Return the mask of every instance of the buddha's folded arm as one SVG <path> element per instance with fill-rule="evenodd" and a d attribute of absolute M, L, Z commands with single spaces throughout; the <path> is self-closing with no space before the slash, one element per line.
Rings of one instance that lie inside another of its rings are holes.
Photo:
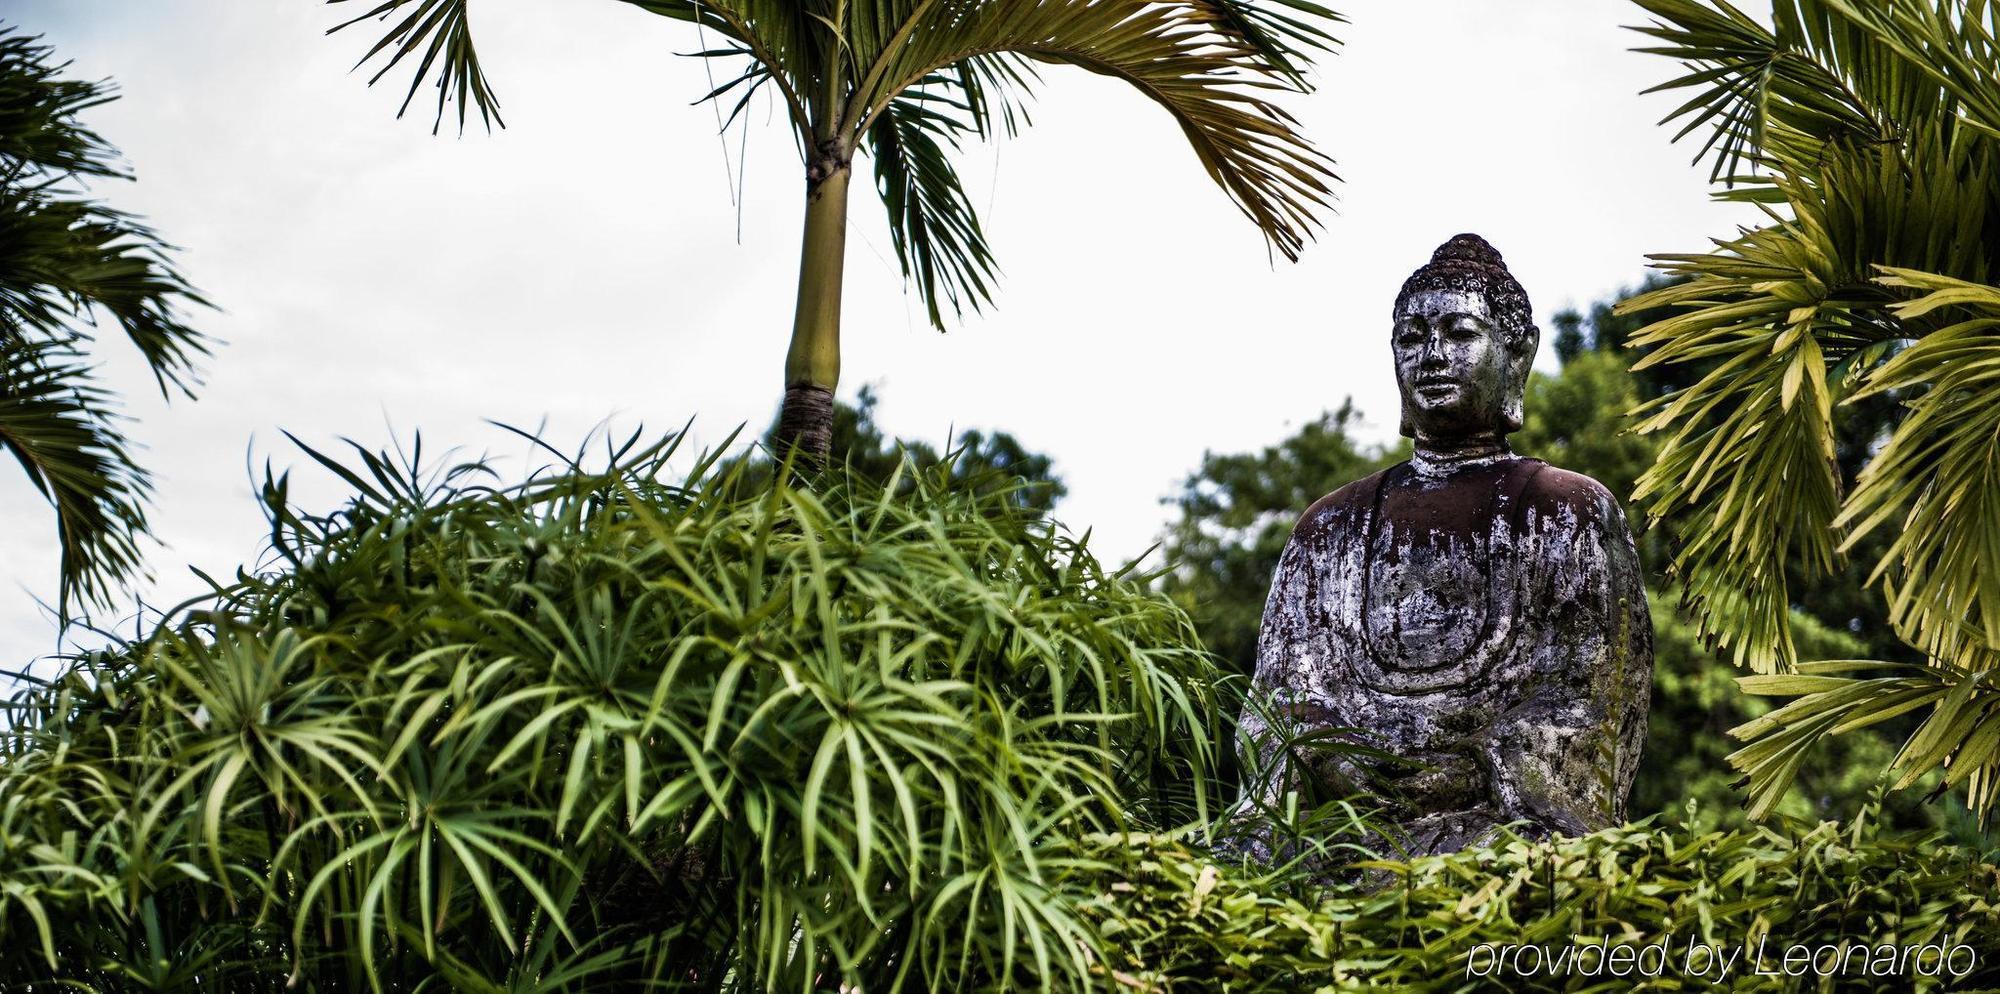
<path fill-rule="evenodd" d="M 1640 566 L 1630 529 L 1614 498 L 1592 481 L 1575 517 L 1538 535 L 1533 560 L 1546 566 L 1531 588 L 1544 602 L 1562 605 L 1550 618 L 1556 636 L 1541 647 L 1536 676 L 1521 700 L 1495 721 L 1486 738 L 1502 815 L 1566 834 L 1578 834 L 1624 821 L 1624 798 L 1638 760 L 1651 684 L 1652 633 Z"/>

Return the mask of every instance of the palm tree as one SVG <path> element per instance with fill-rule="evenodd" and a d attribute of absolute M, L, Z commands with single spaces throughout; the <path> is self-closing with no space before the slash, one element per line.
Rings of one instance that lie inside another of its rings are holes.
<path fill-rule="evenodd" d="M 85 358 L 98 321 L 106 317 L 139 348 L 164 394 L 173 389 L 192 397 L 195 357 L 206 352 L 205 339 L 180 319 L 179 306 L 204 304 L 168 262 L 169 247 L 133 218 L 85 197 L 84 181 L 123 176 L 115 149 L 76 121 L 77 114 L 116 98 L 108 83 L 61 79 L 51 49 L 7 26 L 0 26 L 0 449 L 14 456 L 55 511 L 61 548 L 59 612 L 66 615 L 72 597 L 103 605 L 114 587 L 140 571 L 135 539 L 144 532 L 149 477 L 133 459 L 114 410 L 115 396 L 97 382 Z"/>
<path fill-rule="evenodd" d="M 1071 65 L 1126 81 L 1171 113 L 1209 174 L 1282 255 L 1295 259 L 1329 195 L 1330 162 L 1292 129 L 1293 120 L 1266 96 L 1278 89 L 1306 90 L 1305 57 L 1337 43 L 1326 31 L 1338 15 L 1308 0 L 624 0 L 653 13 L 694 24 L 725 40 L 703 46 L 702 57 L 739 60 L 741 69 L 706 97 L 733 100 L 730 122 L 766 85 L 780 93 L 803 154 L 807 204 L 795 318 L 786 364 L 780 440 L 818 459 L 828 451 L 839 364 L 840 306 L 850 184 L 856 152 L 869 156 L 902 269 L 924 300 L 933 325 L 988 302 L 995 268 L 982 228 L 951 159 L 964 140 L 1016 128 L 1038 64 Z M 360 19 L 383 18 L 389 28 L 361 60 L 384 60 L 371 82 L 408 58 L 416 64 L 404 109 L 424 80 L 435 74 L 438 123 L 455 99 L 461 129 L 472 107 L 488 125 L 499 121 L 497 105 L 471 41 L 466 0 L 380 0 Z"/>
<path fill-rule="evenodd" d="M 1742 681 L 1748 690 L 1799 699 L 1736 732 L 1752 742 L 1731 758 L 1749 777 L 1755 811 L 1775 802 L 1815 739 L 1929 708 L 1894 764 L 1900 788 L 1943 766 L 1945 787 L 1966 786 L 1969 806 L 1991 816 L 2000 778 L 2000 378 L 2000 12 L 1989 0 L 1775 0 L 1771 28 L 1719 0 L 1637 0 L 1657 20 L 1642 30 L 1688 71 L 1659 89 L 1691 89 L 1680 137 L 1713 125 L 1706 145 L 1723 198 L 1762 205 L 1771 222 L 1718 242 L 1710 253 L 1657 256 L 1661 268 L 1689 280 L 1629 302 L 1628 310 L 1667 305 L 1681 312 L 1637 332 L 1631 344 L 1657 348 L 1642 364 L 1683 363 L 1699 371 L 1693 385 L 1659 400 L 1642 429 L 1667 433 L 1665 449 L 1634 495 L 1683 521 L 1676 564 L 1711 633 L 1760 675 Z M 1897 635 L 1926 666 L 1833 660 L 1798 665 L 1788 626 L 1789 574 L 1824 575 L 1870 535 L 1887 529 L 1894 537 L 1868 567 Z M 1835 426 L 1853 403 L 1887 395 L 1902 405 L 1855 478 L 1843 480 L 1835 462 Z"/>

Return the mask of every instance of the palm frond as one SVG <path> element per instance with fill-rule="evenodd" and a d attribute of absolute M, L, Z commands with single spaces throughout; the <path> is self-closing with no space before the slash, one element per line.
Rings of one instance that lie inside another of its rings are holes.
<path fill-rule="evenodd" d="M 802 137 L 828 139 L 838 119 L 837 72 L 851 61 L 850 47 L 838 37 L 842 26 L 831 18 L 843 4 L 829 4 L 814 0 L 621 0 L 630 5 L 669 18 L 694 24 L 733 43 L 730 49 L 710 49 L 696 54 L 706 57 L 711 55 L 746 56 L 755 63 L 762 78 L 775 83 L 785 102 L 795 129 Z"/>
<path fill-rule="evenodd" d="M 1697 90 L 1669 119 L 1687 118 L 1682 134 L 1713 122 L 1717 178 L 1736 179 L 1743 164 L 1756 174 L 1754 189 L 1717 195 L 1761 202 L 1772 220 L 1701 253 L 1655 256 L 1658 265 L 1688 281 L 1629 302 L 1624 312 L 1665 305 L 1679 312 L 1636 333 L 1631 344 L 1654 351 L 1643 362 L 1686 364 L 1698 370 L 1695 384 L 1652 405 L 1643 429 L 1670 433 L 1656 465 L 1639 484 L 1656 518 L 1673 520 L 1681 543 L 1674 560 L 1711 636 L 1734 645 L 1737 661 L 1766 675 L 1746 679 L 1746 688 L 1800 699 L 1738 732 L 1752 741 L 1731 760 L 1748 773 L 1756 810 L 1765 811 L 1822 736 L 1923 707 L 1931 714 L 1897 761 L 1899 788 L 1943 764 L 1983 816 L 1994 806 L 1992 749 L 2000 734 L 1987 691 L 2000 660 L 2000 525 L 2000 461 L 1993 454 L 2000 346 L 2000 130 L 1996 130 L 1995 7 L 1986 0 L 1779 0 L 1768 30 L 1721 0 L 1638 0 L 1658 21 L 1643 31 L 1666 44 L 1647 50 L 1681 60 L 1688 71 L 1663 87 Z M 1884 528 L 1896 531 L 1868 577 L 1883 593 L 1896 636 L 1932 668 L 1888 682 L 1846 678 L 1846 664 L 1807 664 L 1791 677 L 1787 570 L 1835 570 L 1839 557 Z M 1842 403 L 1889 397 L 1903 406 L 1886 439 L 1863 458 L 1845 496 L 1830 442 Z"/>
<path fill-rule="evenodd" d="M 1642 433 L 1670 432 L 1656 464 L 1640 476 L 1633 496 L 1657 520 L 1691 516 L 1673 564 L 1707 630 L 1733 649 L 1737 663 L 1767 673 L 1793 663 L 1785 564 L 1795 557 L 1820 574 L 1836 568 L 1835 543 L 1830 531 L 1840 500 L 1833 445 L 1833 365 L 1858 339 L 1847 303 L 1829 290 L 1840 285 L 1813 250 L 1821 230 L 1806 220 L 1745 233 L 1727 246 L 1727 255 L 1661 258 L 1669 272 L 1694 278 L 1635 298 L 1620 309 L 1681 308 L 1683 312 L 1639 331 L 1631 345 L 1653 350 L 1640 364 L 1708 362 L 1712 367 L 1690 387 L 1652 403 L 1636 429 Z M 1770 501 L 1786 500 L 1788 514 L 1770 514 Z"/>
<path fill-rule="evenodd" d="M 62 65 L 52 63 L 53 50 L 12 27 L 0 26 L 0 162 L 5 164 L 10 183 L 71 176 L 112 177 L 126 175 L 117 165 L 117 153 L 106 140 L 77 121 L 78 114 L 115 99 L 116 91 L 109 83 L 60 79 Z"/>
<path fill-rule="evenodd" d="M 171 386 L 190 396 L 196 383 L 195 361 L 207 352 L 206 338 L 186 323 L 180 309 L 207 305 L 170 262 L 173 248 L 135 218 L 87 198 L 80 190 L 79 178 L 124 177 L 114 148 L 78 122 L 73 115 L 116 98 L 108 84 L 61 80 L 48 48 L 0 27 L 0 332 L 44 341 L 86 336 L 98 317 L 108 316 L 141 351 L 164 393 Z"/>
<path fill-rule="evenodd" d="M 949 157 L 958 147 L 959 136 L 969 130 L 967 102 L 953 100 L 947 90 L 912 89 L 894 101 L 871 129 L 867 146 L 873 163 L 878 191 L 888 212 L 892 240 L 904 277 L 913 282 L 935 328 L 945 328 L 941 305 L 948 305 L 954 316 L 961 316 L 968 307 L 976 310 L 991 299 L 990 283 L 995 274 L 993 260 L 976 212 Z"/>
<path fill-rule="evenodd" d="M 172 387 L 191 397 L 197 381 L 196 360 L 208 351 L 207 339 L 184 321 L 182 308 L 206 305 L 174 268 L 169 247 L 136 219 L 86 197 L 84 180 L 124 177 L 113 148 L 75 116 L 116 97 L 108 83 L 63 80 L 50 50 L 8 28 L 0 28 L 0 446 L 13 455 L 55 511 L 62 559 L 59 609 L 66 618 L 72 600 L 104 605 L 115 586 L 141 572 L 135 543 L 147 526 L 142 508 L 148 492 L 147 475 L 135 464 L 114 412 L 114 395 L 97 383 L 82 354 L 99 323 L 108 319 L 139 349 L 164 396 Z"/>
<path fill-rule="evenodd" d="M 1969 669 L 1955 664 L 1895 665 L 1869 660 L 1834 660 L 1801 664 L 1797 673 L 1742 677 L 1738 682 L 1746 693 L 1795 698 L 1788 703 L 1729 732 L 1747 744 L 1727 758 L 1745 777 L 1752 816 L 1762 818 L 1781 799 L 1812 747 L 1826 737 L 1876 725 L 1924 709 L 1930 710 L 1890 763 L 1894 789 L 1904 789 L 1942 768 L 1938 791 L 1962 787 L 1968 791 L 1967 806 L 1987 824 L 2000 796 L 2000 687 L 1991 682 L 1992 669 Z M 1856 676 L 1867 672 L 1890 675 Z"/>
<path fill-rule="evenodd" d="M 1834 5 L 1816 0 L 1780 0 L 1774 5 L 1775 31 L 1720 0 L 1636 0 L 1657 21 L 1634 29 L 1662 43 L 1638 51 L 1669 57 L 1688 67 L 1688 73 L 1646 91 L 1692 90 L 1694 94 L 1661 122 L 1684 121 L 1676 141 L 1708 125 L 1712 131 L 1696 158 L 1713 155 L 1713 180 L 1756 182 L 1755 173 L 1781 160 L 1788 165 L 1811 161 L 1814 149 L 1833 141 L 1864 143 L 1895 141 L 1897 122 L 1921 119 L 1933 110 L 1940 96 L 1937 86 L 1911 86 L 1924 71 L 1898 58 L 1880 36 L 1842 17 Z"/>
<path fill-rule="evenodd" d="M 0 333 L 0 446 L 20 463 L 33 484 L 54 509 L 60 546 L 61 591 L 59 609 L 65 616 L 72 599 L 103 605 L 116 585 L 142 571 L 136 540 L 147 528 L 143 507 L 150 488 L 148 475 L 136 464 L 117 425 L 110 395 L 95 383 L 90 370 L 64 342 L 30 342 L 17 335 Z"/>
<path fill-rule="evenodd" d="M 181 311 L 188 306 L 208 306 L 171 264 L 169 246 L 131 216 L 86 200 L 50 195 L 43 189 L 0 186 L 0 332 L 57 341 L 86 334 L 99 317 L 109 317 L 143 355 L 163 395 L 174 389 L 191 398 L 199 382 L 198 358 L 209 353 L 209 339 L 187 323 Z"/>
<path fill-rule="evenodd" d="M 1927 334 L 1883 364 L 1857 396 L 1922 388 L 1908 403 L 1909 414 L 1863 472 L 1837 524 L 1846 528 L 1849 547 L 1878 527 L 1894 525 L 1895 538 L 1869 576 L 1888 590 L 1891 621 L 1917 646 L 1934 658 L 1962 659 L 1983 649 L 2000 649 L 2000 543 L 2000 417 L 2000 371 L 2000 289 L 1905 269 L 1888 269 L 1883 284 L 1918 291 L 1923 297 L 1894 306 L 1897 318 L 1912 322 L 1946 309 L 1967 319 Z"/>
<path fill-rule="evenodd" d="M 1262 94 L 1292 83 L 1284 70 L 1265 61 L 1256 37 L 1229 32 L 1245 15 L 1239 8 L 1230 22 L 1212 5 L 1192 3 L 1153 4 L 1136 0 L 1066 1 L 1035 4 L 990 4 L 956 0 L 918 4 L 900 44 L 878 53 L 849 100 L 849 116 L 869 128 L 902 92 L 968 59 L 1007 53 L 1044 63 L 1072 65 L 1128 82 L 1168 112 L 1181 127 L 1205 169 L 1282 255 L 1295 259 L 1316 223 L 1315 212 L 1330 203 L 1331 162 L 1296 132 L 1292 117 Z M 1288 22 L 1266 18 L 1255 22 L 1268 32 Z"/>
<path fill-rule="evenodd" d="M 1985 273 L 1993 262 L 1986 247 L 2000 228 L 1991 192 L 2000 176 L 2000 146 L 1966 132 L 1915 121 L 1891 144 L 1832 141 L 1813 150 L 1811 171 L 1787 169 L 1767 179 L 1769 191 L 1793 216 L 1772 212 L 1773 223 L 1720 242 L 1712 253 L 1655 255 L 1655 264 L 1688 282 L 1633 299 L 1620 307 L 1625 314 L 1660 305 L 1680 312 L 1638 332 L 1629 344 L 1652 350 L 1640 365 L 1683 364 L 1703 370 L 1693 386 L 1654 403 L 1639 430 L 1670 433 L 1658 465 L 1641 479 L 1638 492 L 1656 520 L 1672 521 L 1684 540 L 1675 560 L 1708 630 L 1735 647 L 1737 662 L 1765 672 L 1792 662 L 1785 570 L 1789 562 L 1821 574 L 1837 567 L 1835 523 L 1843 499 L 1833 461 L 1834 399 L 1862 385 L 1894 348 L 1930 329 L 1890 311 L 1901 296 L 1875 280 L 1877 264 L 1964 275 Z M 1786 501 L 1786 515 L 1767 513 L 1776 500 Z M 1795 396 L 1813 400 L 1801 408 L 1790 403 Z"/>
<path fill-rule="evenodd" d="M 1966 122 L 1992 136 L 2000 136 L 2000 8 L 1985 0 L 1956 4 L 1901 2 L 1886 4 L 1857 3 L 1852 0 L 1824 0 L 1827 6 L 1854 23 L 1866 25 L 1870 34 L 1895 53 L 1901 63 L 1931 78 L 1956 104 L 1950 108 L 1963 116 Z M 1905 91 L 1918 99 L 1928 99 L 1925 86 L 1909 85 Z"/>
<path fill-rule="evenodd" d="M 472 39 L 467 0 L 380 0 L 372 8 L 327 30 L 330 34 L 365 20 L 380 20 L 388 28 L 356 63 L 356 69 L 381 56 L 383 63 L 369 79 L 370 86 L 413 55 L 417 57 L 398 115 L 407 111 L 419 89 L 435 68 L 433 83 L 437 96 L 433 133 L 440 129 L 448 106 L 455 100 L 458 107 L 457 120 L 461 131 L 471 110 L 476 108 L 484 126 L 504 125 L 497 98 L 487 81 Z M 347 3 L 353 0 L 326 0 L 330 4 Z"/>
<path fill-rule="evenodd" d="M 1304 74 L 1314 54 L 1334 51 L 1342 42 L 1327 29 L 1333 25 L 1346 23 L 1346 19 L 1328 7 L 1310 0 L 1205 0 L 1220 31 L 1240 40 L 1258 53 L 1265 63 L 1301 91 L 1309 89 Z"/>

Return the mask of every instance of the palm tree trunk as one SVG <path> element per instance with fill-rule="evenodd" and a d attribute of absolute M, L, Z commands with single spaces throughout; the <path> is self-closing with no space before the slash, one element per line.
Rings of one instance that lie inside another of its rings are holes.
<path fill-rule="evenodd" d="M 807 202 L 794 328 L 786 362 L 786 389 L 778 427 L 777 452 L 781 457 L 796 449 L 801 462 L 824 463 L 830 454 L 834 396 L 839 374 L 839 332 L 850 166 L 841 156 L 823 155 L 808 168 Z"/>

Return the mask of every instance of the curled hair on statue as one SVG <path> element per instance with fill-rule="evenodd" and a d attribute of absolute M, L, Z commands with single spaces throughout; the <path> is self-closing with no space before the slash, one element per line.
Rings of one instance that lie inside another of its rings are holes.
<path fill-rule="evenodd" d="M 1430 262 L 1416 270 L 1402 286 L 1394 306 L 1399 315 L 1409 299 L 1422 291 L 1441 290 L 1477 294 L 1486 301 L 1495 326 L 1511 354 L 1508 388 L 1501 413 L 1504 433 L 1522 428 L 1524 395 L 1540 335 L 1526 291 L 1510 273 L 1500 253 L 1479 235 L 1467 233 L 1454 236 L 1435 251 Z M 1412 435 L 1406 416 L 1402 434 Z"/>

